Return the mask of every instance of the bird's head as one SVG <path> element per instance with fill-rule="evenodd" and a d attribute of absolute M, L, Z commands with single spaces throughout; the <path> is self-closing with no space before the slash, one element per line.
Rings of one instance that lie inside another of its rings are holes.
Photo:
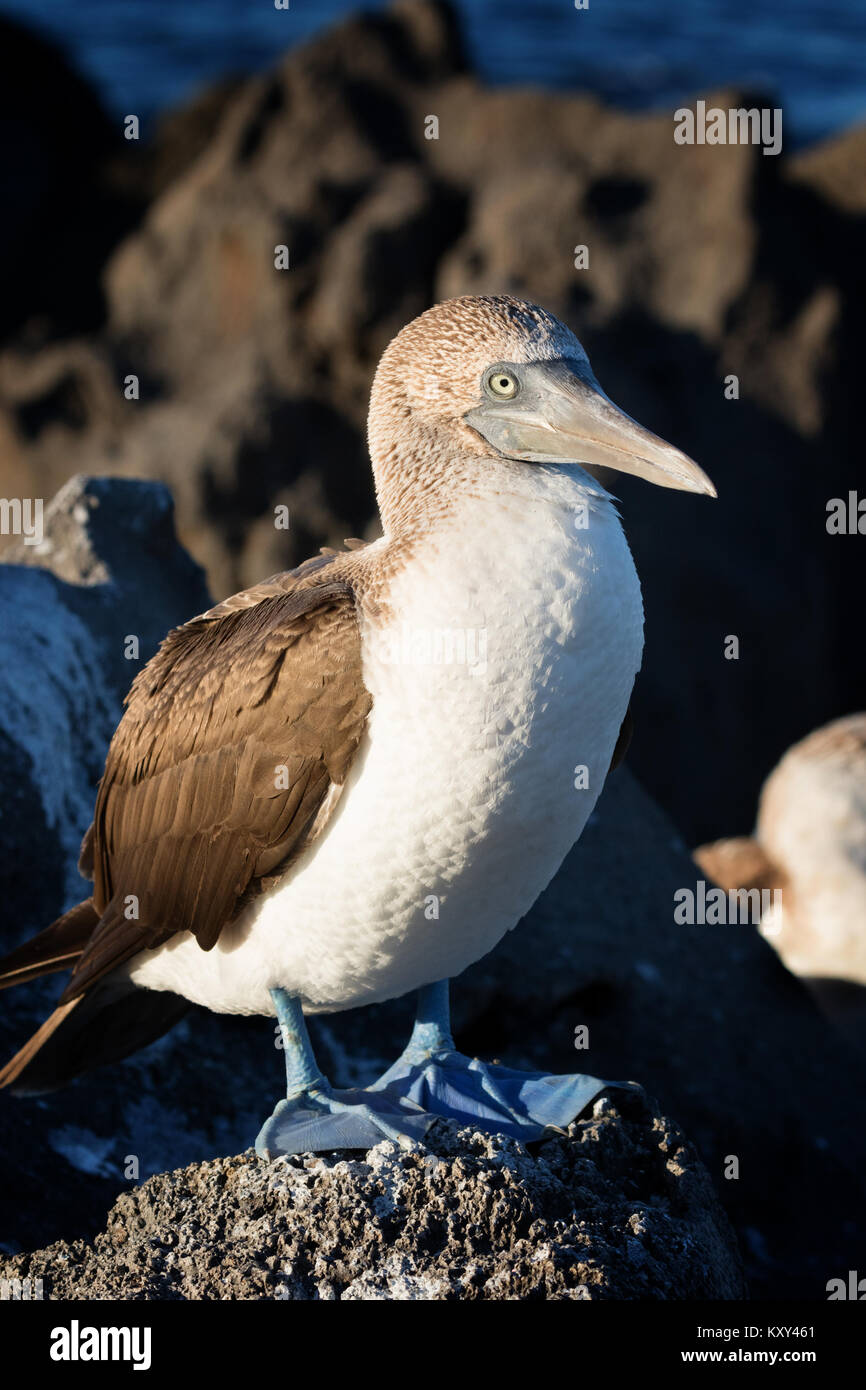
<path fill-rule="evenodd" d="M 609 399 L 594 376 L 584 349 L 571 331 L 543 308 L 509 296 L 469 296 L 442 302 L 409 323 L 390 343 L 379 364 L 371 397 L 369 420 L 370 451 L 379 484 L 412 459 L 448 450 L 454 455 L 478 454 L 531 464 L 573 464 L 634 474 L 660 486 L 717 496 L 712 482 L 693 460 L 636 422 Z M 425 481 L 415 474 L 413 486 Z"/>

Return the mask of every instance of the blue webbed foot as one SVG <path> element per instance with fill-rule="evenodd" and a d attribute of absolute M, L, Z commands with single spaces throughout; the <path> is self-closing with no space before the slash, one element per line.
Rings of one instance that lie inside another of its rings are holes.
<path fill-rule="evenodd" d="M 415 1060 L 405 1054 L 370 1088 L 384 1095 L 413 1102 L 432 1115 L 439 1115 L 492 1132 L 501 1133 L 526 1141 L 537 1140 L 552 1129 L 562 1131 L 608 1084 L 590 1075 L 556 1075 L 521 1071 L 467 1057 L 454 1050 L 442 1049 Z"/>
<path fill-rule="evenodd" d="M 552 1129 L 562 1131 L 609 1083 L 587 1075 L 553 1075 L 515 1070 L 501 1065 L 468 1058 L 456 1050 L 450 1031 L 448 981 L 440 981 L 420 989 L 416 1020 L 411 1039 L 399 1060 L 370 1088 L 397 1101 L 407 1100 L 422 1107 L 426 1112 L 527 1141 L 538 1139 Z"/>
<path fill-rule="evenodd" d="M 422 1139 L 436 1116 L 424 1112 L 409 1099 L 361 1090 L 333 1090 L 326 1084 L 280 1101 L 258 1134 L 255 1145 L 257 1156 L 268 1159 L 288 1154 L 349 1149 L 367 1150 L 387 1138 L 405 1149 Z"/>
<path fill-rule="evenodd" d="M 527 1141 L 537 1140 L 553 1130 L 561 1131 L 609 1084 L 591 1076 L 524 1072 L 466 1057 L 456 1050 L 449 1030 L 447 982 L 442 981 L 420 990 L 418 1012 L 411 1040 L 398 1061 L 369 1089 L 334 1090 L 318 1070 L 299 1001 L 277 988 L 272 991 L 285 1052 L 288 1093 L 259 1131 L 255 1146 L 258 1156 L 268 1159 L 287 1154 L 353 1149 L 367 1150 L 386 1139 L 406 1148 L 421 1141 L 437 1116 Z"/>
<path fill-rule="evenodd" d="M 302 1152 L 325 1152 L 342 1149 L 369 1149 L 386 1138 L 405 1148 L 421 1140 L 436 1116 L 426 1113 L 410 1099 L 392 1095 L 374 1094 L 363 1089 L 339 1090 L 333 1089 L 318 1068 L 308 1034 L 300 1001 L 275 987 L 271 992 L 280 1026 L 280 1039 L 285 1052 L 287 1096 L 281 1100 L 258 1134 L 255 1144 L 256 1154 L 265 1159 Z"/>

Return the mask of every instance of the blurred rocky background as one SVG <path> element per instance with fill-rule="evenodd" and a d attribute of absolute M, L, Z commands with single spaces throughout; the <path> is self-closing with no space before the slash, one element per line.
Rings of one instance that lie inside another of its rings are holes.
<path fill-rule="evenodd" d="M 748 874 L 717 855 L 695 867 L 685 847 L 750 835 L 763 781 L 791 744 L 863 706 L 862 536 L 827 534 L 827 504 L 860 484 L 866 129 L 855 128 L 769 158 L 754 146 L 674 146 L 671 110 L 623 110 L 594 93 L 493 86 L 468 60 L 460 17 L 445 6 L 414 0 L 321 33 L 264 73 L 224 78 L 124 140 L 123 121 L 52 43 L 8 19 L 0 23 L 0 496 L 46 499 L 45 543 L 29 547 L 10 537 L 0 565 L 3 949 L 76 898 L 75 854 L 123 692 L 140 664 L 123 658 L 126 635 L 138 634 L 144 661 L 168 628 L 222 596 L 375 524 L 363 425 L 371 374 L 390 336 L 433 301 L 457 293 L 511 291 L 546 304 L 578 332 L 606 389 L 621 406 L 699 460 L 720 489 L 715 504 L 615 478 L 647 609 L 647 649 L 634 700 L 636 739 L 582 841 L 526 924 L 454 988 L 459 1043 L 525 1065 L 574 1066 L 574 1028 L 589 1023 L 593 1048 L 580 1062 L 600 1076 L 640 1081 L 693 1140 L 737 1229 L 753 1293 L 817 1297 L 862 1251 L 864 1057 L 753 928 L 675 925 L 672 894 L 701 873 L 736 887 Z M 133 1154 L 142 1176 L 245 1148 L 272 1102 L 279 1069 L 265 1022 L 196 1014 L 143 1056 L 53 1098 L 1 1103 L 0 1240 L 9 1251 L 99 1231 Z M 410 1016 L 402 1004 L 318 1025 L 323 1062 L 341 1081 L 368 1080 L 398 1048 Z M 57 991 L 51 981 L 3 995 L 0 1028 L 4 1055 L 24 1039 Z M 846 878 L 850 954 L 831 968 L 862 991 L 863 874 Z M 785 782 L 830 822 L 839 803 L 787 773 Z M 770 96 L 727 89 L 703 94 L 719 107 L 776 103 Z M 289 531 L 274 528 L 277 505 L 290 507 Z M 288 247 L 289 269 L 274 268 L 275 246 Z M 577 245 L 589 247 L 588 269 L 574 268 Z M 728 637 L 739 638 L 739 659 L 724 659 Z M 621 1142 L 648 1151 L 646 1133 Z M 813 950 L 805 975 L 824 969 Z"/>

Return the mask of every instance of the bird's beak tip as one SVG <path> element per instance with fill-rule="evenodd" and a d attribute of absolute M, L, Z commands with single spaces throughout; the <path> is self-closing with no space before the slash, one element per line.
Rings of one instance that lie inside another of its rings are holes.
<path fill-rule="evenodd" d="M 712 480 L 701 470 L 700 475 L 700 485 L 694 489 L 699 495 L 704 495 L 714 500 L 718 498 L 718 492 Z"/>
<path fill-rule="evenodd" d="M 706 496 L 712 499 L 717 499 L 718 495 L 717 489 L 708 476 L 701 471 L 698 478 L 691 480 L 685 485 L 685 489 L 695 494 Z"/>
<path fill-rule="evenodd" d="M 633 470 L 651 482 L 683 491 L 716 499 L 718 495 L 714 483 L 693 459 L 659 439 L 655 458 L 640 456 L 638 467 Z"/>

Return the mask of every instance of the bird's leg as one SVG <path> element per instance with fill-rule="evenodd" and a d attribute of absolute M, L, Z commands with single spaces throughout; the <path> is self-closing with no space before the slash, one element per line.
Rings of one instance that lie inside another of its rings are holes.
<path fill-rule="evenodd" d="M 400 1059 L 410 1065 L 419 1063 L 438 1053 L 453 1052 L 455 1047 L 451 1032 L 450 1017 L 449 980 L 442 980 L 422 987 L 418 992 L 415 1021 L 410 1039 Z"/>
<path fill-rule="evenodd" d="M 576 1074 L 559 1076 L 519 1071 L 463 1055 L 456 1049 L 450 1029 L 449 986 L 447 979 L 422 987 L 418 993 L 416 1016 L 410 1040 L 396 1063 L 383 1074 L 370 1090 L 414 1102 L 427 1112 L 480 1128 L 529 1140 L 564 1128 L 606 1085 L 594 1077 Z"/>
<path fill-rule="evenodd" d="M 461 1069 L 470 1065 L 470 1060 L 457 1051 L 451 1030 L 450 1007 L 450 985 L 447 979 L 423 987 L 418 990 L 415 1021 L 409 1042 L 400 1059 L 410 1065 L 422 1064 L 435 1057 L 442 1061 L 451 1053 Z M 501 1106 L 503 1112 L 513 1113 L 511 1101 L 497 1085 L 494 1066 L 477 1063 L 478 1070 L 484 1067 L 484 1090 L 493 1102 Z"/>
<path fill-rule="evenodd" d="M 286 1099 L 291 1100 L 304 1093 L 312 1095 L 328 1089 L 328 1082 L 318 1067 L 300 1002 L 282 989 L 276 988 L 270 991 L 274 1004 L 284 1051 L 286 1075 Z"/>
<path fill-rule="evenodd" d="M 367 1149 L 387 1138 L 405 1148 L 422 1137 L 433 1118 L 408 1099 L 388 1097 L 363 1090 L 335 1090 L 319 1069 L 309 1036 L 300 1001 L 281 988 L 271 990 L 285 1055 L 286 1094 L 259 1132 L 255 1147 L 259 1157 L 272 1158 L 290 1153 L 315 1152 L 354 1148 Z"/>

